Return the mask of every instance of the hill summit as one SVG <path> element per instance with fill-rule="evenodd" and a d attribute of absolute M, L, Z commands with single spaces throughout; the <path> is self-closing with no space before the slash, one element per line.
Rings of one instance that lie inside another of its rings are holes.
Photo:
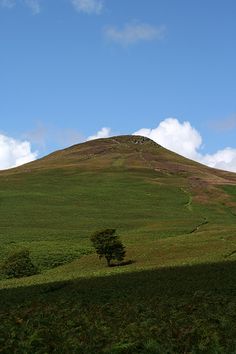
<path fill-rule="evenodd" d="M 211 168 L 181 156 L 164 148 L 150 139 L 142 136 L 125 135 L 123 136 L 117 136 L 109 138 L 98 139 L 75 145 L 52 153 L 47 156 L 35 161 L 11 170 L 5 171 L 7 173 L 29 172 L 40 169 L 41 170 L 64 168 L 75 168 L 79 171 L 96 171 L 109 170 L 116 171 L 139 170 L 141 169 L 154 171 L 165 176 L 170 175 L 178 177 L 184 177 L 196 184 L 203 183 L 212 185 L 217 184 L 232 184 L 236 183 L 236 174 Z"/>

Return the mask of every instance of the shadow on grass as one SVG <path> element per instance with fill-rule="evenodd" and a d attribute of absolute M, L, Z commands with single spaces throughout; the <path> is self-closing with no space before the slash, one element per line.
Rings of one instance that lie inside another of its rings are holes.
<path fill-rule="evenodd" d="M 130 265 L 134 263 L 136 263 L 136 261 L 132 260 L 127 260 L 129 261 L 125 261 L 113 263 L 109 266 L 112 267 L 118 267 Z"/>
<path fill-rule="evenodd" d="M 127 302 L 135 299 L 147 297 L 162 298 L 192 297 L 197 292 L 213 293 L 217 295 L 223 295 L 236 296 L 236 262 L 225 261 L 225 262 L 178 267 L 164 268 L 153 270 L 146 270 L 120 274 L 58 282 L 52 282 L 47 284 L 5 289 L 0 290 L 0 309 L 4 309 L 8 306 L 12 306 L 29 302 L 45 300 L 50 301 L 56 297 L 63 297 L 65 301 L 73 296 L 74 301 L 99 303 L 110 301 L 119 297 L 120 299 L 125 298 Z"/>
<path fill-rule="evenodd" d="M 122 273 L 114 275 L 75 280 L 1 290 L 0 295 L 0 353 L 44 353 L 117 354 L 159 354 L 206 353 L 229 354 L 236 353 L 236 330 L 235 325 L 236 301 L 236 262 L 224 262 L 220 263 L 158 269 Z"/>

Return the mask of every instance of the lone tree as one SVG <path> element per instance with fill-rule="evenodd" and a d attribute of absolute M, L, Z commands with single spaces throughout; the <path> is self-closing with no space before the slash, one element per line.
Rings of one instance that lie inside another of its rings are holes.
<path fill-rule="evenodd" d="M 121 241 L 120 241 L 115 229 L 104 229 L 106 230 L 96 232 L 90 237 L 91 241 L 100 259 L 103 257 L 105 258 L 109 267 L 111 266 L 111 262 L 112 260 L 123 261 L 126 251 L 125 253 L 125 248 Z"/>

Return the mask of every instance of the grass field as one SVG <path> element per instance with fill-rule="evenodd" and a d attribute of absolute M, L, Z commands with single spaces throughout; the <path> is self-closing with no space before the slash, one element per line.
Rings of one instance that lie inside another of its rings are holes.
<path fill-rule="evenodd" d="M 121 137 L 82 144 L 53 154 L 46 158 L 13 170 L 0 172 L 0 256 L 3 261 L 10 252 L 17 249 L 28 248 L 34 263 L 38 266 L 40 273 L 32 277 L 17 279 L 6 279 L 2 276 L 0 282 L 0 353 L 196 353 L 235 353 L 236 293 L 236 178 L 234 174 L 213 170 L 180 157 L 147 140 L 130 137 Z M 107 268 L 104 261 L 100 261 L 92 250 L 89 237 L 92 232 L 107 227 L 116 228 L 127 249 L 127 260 L 133 260 L 132 264 L 126 266 Z"/>
<path fill-rule="evenodd" d="M 235 300 L 236 268 L 236 262 L 225 263 L 167 268 L 125 273 L 102 277 L 96 277 L 71 281 L 57 282 L 39 286 L 20 287 L 1 291 L 0 316 L 1 314 L 0 331 L 1 351 L 5 353 L 137 353 L 235 353 L 236 349 L 236 304 Z"/>

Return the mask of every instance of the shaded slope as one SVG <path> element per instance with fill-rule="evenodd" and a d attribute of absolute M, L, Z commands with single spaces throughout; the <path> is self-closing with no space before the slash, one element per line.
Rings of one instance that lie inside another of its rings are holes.
<path fill-rule="evenodd" d="M 76 281 L 52 282 L 48 284 L 12 289 L 0 290 L 1 301 L 0 306 L 0 332 L 1 352 L 6 353 L 20 352 L 35 353 L 108 353 L 141 353 L 149 354 L 156 353 L 171 354 L 194 353 L 214 353 L 231 354 L 235 352 L 236 341 L 235 312 L 235 295 L 236 267 L 235 262 L 229 263 L 224 263 L 187 267 L 165 268 L 140 272 L 135 272 L 100 278 L 82 279 Z"/>

